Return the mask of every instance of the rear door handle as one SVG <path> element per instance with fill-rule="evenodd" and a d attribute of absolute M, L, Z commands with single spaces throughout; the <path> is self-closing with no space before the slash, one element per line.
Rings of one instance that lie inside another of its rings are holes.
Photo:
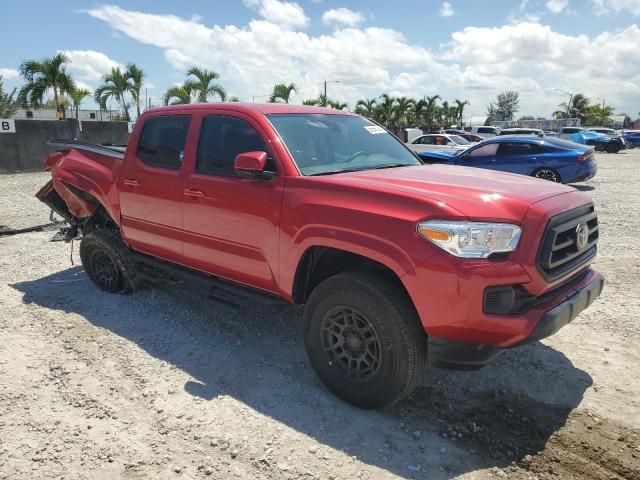
<path fill-rule="evenodd" d="M 139 180 L 138 180 L 134 178 L 127 178 L 123 180 L 124 185 L 135 187 L 135 186 L 139 186 L 140 183 Z"/>
<path fill-rule="evenodd" d="M 194 199 L 200 199 L 205 197 L 205 193 L 199 190 L 193 189 L 185 189 L 183 193 L 185 197 L 191 198 Z"/>

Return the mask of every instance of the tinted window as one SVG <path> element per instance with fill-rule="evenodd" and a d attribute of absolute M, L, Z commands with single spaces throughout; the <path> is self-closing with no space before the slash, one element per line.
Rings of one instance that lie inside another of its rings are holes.
<path fill-rule="evenodd" d="M 178 170 L 181 166 L 185 143 L 190 120 L 190 116 L 163 116 L 150 118 L 145 121 L 138 145 L 136 154 L 139 159 L 146 164 L 156 167 Z"/>
<path fill-rule="evenodd" d="M 502 143 L 498 150 L 498 156 L 527 155 L 531 153 L 531 148 L 530 144 L 526 143 Z"/>
<path fill-rule="evenodd" d="M 493 133 L 498 134 L 499 132 L 497 129 L 489 127 L 481 127 L 477 129 L 478 133 Z"/>
<path fill-rule="evenodd" d="M 499 145 L 498 143 L 490 143 L 478 147 L 470 151 L 470 157 L 474 157 L 491 156 L 495 155 L 498 149 Z"/>
<path fill-rule="evenodd" d="M 249 124 L 245 121 L 237 118 L 221 116 L 209 116 L 204 118 L 201 130 L 197 154 L 196 171 L 202 173 L 227 176 L 235 176 L 234 163 L 235 158 L 238 154 L 253 151 L 260 151 L 267 152 L 266 144 L 258 132 Z M 265 170 L 275 171 L 273 160 L 269 159 Z"/>

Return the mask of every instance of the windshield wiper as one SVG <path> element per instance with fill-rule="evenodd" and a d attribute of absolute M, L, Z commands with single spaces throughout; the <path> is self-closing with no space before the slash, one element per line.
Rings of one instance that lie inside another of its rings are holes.
<path fill-rule="evenodd" d="M 309 174 L 308 176 L 316 176 L 336 174 L 341 173 L 358 172 L 362 171 L 383 169 L 409 166 L 413 166 L 409 164 L 403 164 L 397 163 L 399 164 L 394 164 L 384 165 L 373 167 L 369 167 L 356 169 L 334 170 Z"/>

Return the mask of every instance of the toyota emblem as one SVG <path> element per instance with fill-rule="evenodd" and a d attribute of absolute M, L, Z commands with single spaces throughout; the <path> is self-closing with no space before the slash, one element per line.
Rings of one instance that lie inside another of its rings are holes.
<path fill-rule="evenodd" d="M 575 240 L 576 246 L 579 251 L 584 249 L 587 245 L 588 241 L 589 233 L 587 225 L 583 223 L 579 223 L 576 228 L 576 238 Z"/>

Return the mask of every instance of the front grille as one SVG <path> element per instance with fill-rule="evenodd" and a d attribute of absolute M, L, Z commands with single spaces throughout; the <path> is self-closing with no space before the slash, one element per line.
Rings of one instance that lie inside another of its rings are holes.
<path fill-rule="evenodd" d="M 597 249 L 597 242 L 599 233 L 597 216 L 593 205 L 591 204 L 561 214 L 551 218 L 546 229 L 537 259 L 538 269 L 545 279 L 550 281 L 566 274 L 577 270 L 595 256 Z"/>

